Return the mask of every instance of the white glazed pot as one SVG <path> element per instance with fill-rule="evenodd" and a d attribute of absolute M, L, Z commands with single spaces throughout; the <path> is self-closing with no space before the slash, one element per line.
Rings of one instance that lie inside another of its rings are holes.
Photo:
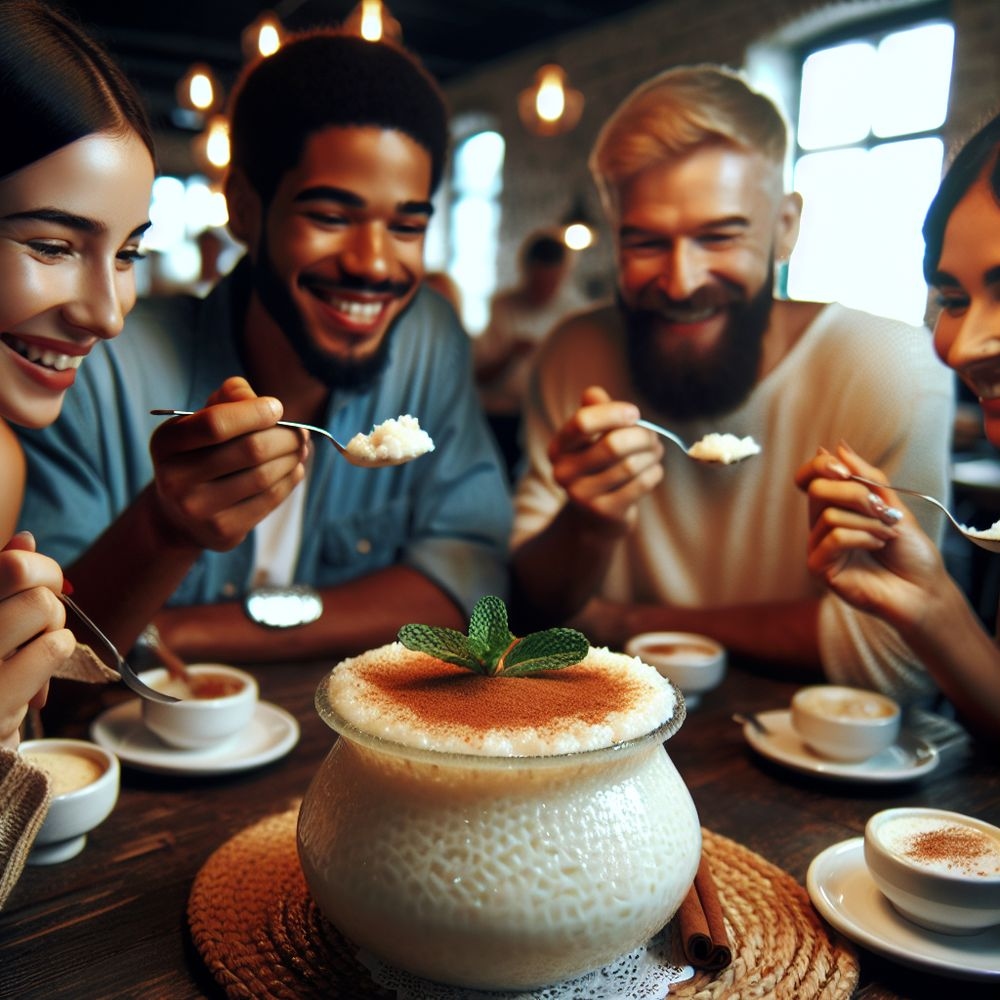
<path fill-rule="evenodd" d="M 298 851 L 307 884 L 322 913 L 350 940 L 392 965 L 431 980 L 480 989 L 530 989 L 565 980 L 601 966 L 645 943 L 674 915 L 693 880 L 701 853 L 701 829 L 691 796 L 662 745 L 683 720 L 683 714 L 645 736 L 605 749 L 556 756 L 492 757 L 417 749 L 364 734 L 339 717 L 327 703 L 325 683 L 316 698 L 323 719 L 341 735 L 306 791 L 298 822 Z"/>

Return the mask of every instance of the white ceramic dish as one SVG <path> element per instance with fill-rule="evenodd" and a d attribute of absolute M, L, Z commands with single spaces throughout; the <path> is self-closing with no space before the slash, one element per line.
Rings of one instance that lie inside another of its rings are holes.
<path fill-rule="evenodd" d="M 932 745 L 912 735 L 904 727 L 897 744 L 866 760 L 855 763 L 839 762 L 822 758 L 806 747 L 792 727 L 789 709 L 781 709 L 757 713 L 758 718 L 770 731 L 770 735 L 761 734 L 748 723 L 743 726 L 744 736 L 752 748 L 768 759 L 797 771 L 838 780 L 866 783 L 882 783 L 913 779 L 931 772 L 939 764 L 939 755 Z"/>
<path fill-rule="evenodd" d="M 149 772 L 167 774 L 214 775 L 247 770 L 273 761 L 287 754 L 298 741 L 300 728 L 294 717 L 279 707 L 267 702 L 258 702 L 251 723 L 233 739 L 222 745 L 202 750 L 181 750 L 168 747 L 143 725 L 139 699 L 133 699 L 105 711 L 91 725 L 91 737 L 96 743 L 115 753 L 124 764 Z"/>
<path fill-rule="evenodd" d="M 839 931 L 858 944 L 907 966 L 934 971 L 951 977 L 1000 983 L 1000 926 L 974 935 L 947 935 L 920 928 L 897 913 L 872 880 L 864 860 L 863 838 L 857 837 L 834 845 L 819 854 L 809 866 L 806 883 L 811 900 L 823 917 Z M 955 989 L 955 996 L 961 995 L 961 989 Z"/>
<path fill-rule="evenodd" d="M 182 699 L 170 705 L 144 698 L 141 704 L 143 723 L 165 743 L 182 750 L 207 749 L 236 738 L 252 720 L 258 699 L 258 684 L 253 675 L 228 665 L 213 663 L 199 663 L 186 666 L 192 685 L 208 680 L 215 682 L 215 691 L 211 697 L 199 697 L 191 692 L 185 684 L 173 680 L 168 670 L 160 667 L 143 672 L 139 679 L 153 689 L 176 695 Z M 225 693 L 219 693 L 219 685 L 227 685 Z"/>
<path fill-rule="evenodd" d="M 695 708 L 700 701 L 703 693 L 716 687 L 724 679 L 727 663 L 726 650 L 721 644 L 704 635 L 686 632 L 660 631 L 640 633 L 629 639 L 625 646 L 625 654 L 638 657 L 680 688 L 687 708 Z"/>
<path fill-rule="evenodd" d="M 44 865 L 60 863 L 76 856 L 84 849 L 88 834 L 107 819 L 118 801 L 120 785 L 120 766 L 115 754 L 107 749 L 84 740 L 55 738 L 46 738 L 22 742 L 20 750 L 24 757 L 36 763 L 46 755 L 69 755 L 89 761 L 98 776 L 84 784 L 52 797 L 47 813 L 27 859 L 29 865 Z"/>
<path fill-rule="evenodd" d="M 854 763 L 864 761 L 893 746 L 898 740 L 901 723 L 901 710 L 896 702 L 878 692 L 837 685 L 807 685 L 796 691 L 791 701 L 791 724 L 805 744 L 819 755 L 836 761 Z"/>
<path fill-rule="evenodd" d="M 1000 924 L 1000 829 L 976 817 L 926 806 L 885 808 L 871 816 L 866 824 L 864 855 L 872 879 L 900 913 L 912 921 L 933 931 L 956 934 L 977 933 Z"/>

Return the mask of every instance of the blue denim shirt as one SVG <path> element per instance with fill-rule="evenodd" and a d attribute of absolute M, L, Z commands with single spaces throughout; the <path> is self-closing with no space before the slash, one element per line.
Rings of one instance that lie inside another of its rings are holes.
<path fill-rule="evenodd" d="M 469 343 L 449 304 L 425 287 L 396 323 L 388 369 L 368 391 L 333 393 L 324 424 L 342 442 L 389 418 L 408 413 L 416 416 L 435 442 L 435 451 L 401 466 L 373 470 L 354 467 L 316 439 L 295 580 L 319 587 L 340 584 L 395 564 L 409 565 L 433 580 L 468 612 L 483 593 L 506 594 L 506 555 L 512 507 L 500 461 L 480 409 L 471 373 Z M 159 418 L 148 415 L 151 408 L 198 409 L 227 376 L 245 374 L 235 335 L 248 295 L 241 266 L 204 300 L 182 297 L 143 300 L 131 314 L 121 337 L 97 346 L 83 364 L 57 423 L 40 431 L 19 429 L 30 472 L 19 526 L 33 531 L 40 550 L 67 566 L 80 556 L 153 478 L 148 442 Z M 204 552 L 168 603 L 183 606 L 240 598 L 250 586 L 254 533 L 230 552 Z"/>

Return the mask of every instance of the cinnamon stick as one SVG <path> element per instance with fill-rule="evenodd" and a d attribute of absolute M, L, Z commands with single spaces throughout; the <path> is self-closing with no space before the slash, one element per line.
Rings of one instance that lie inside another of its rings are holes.
<path fill-rule="evenodd" d="M 718 893 L 707 859 L 702 855 L 695 880 L 677 913 L 683 948 L 686 960 L 692 967 L 712 971 L 716 971 L 727 967 L 733 959 Z"/>

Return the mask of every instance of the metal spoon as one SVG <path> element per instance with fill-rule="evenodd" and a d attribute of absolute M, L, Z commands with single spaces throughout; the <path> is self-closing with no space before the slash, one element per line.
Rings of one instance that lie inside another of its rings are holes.
<path fill-rule="evenodd" d="M 393 459 L 369 459 L 353 453 L 324 428 L 309 424 L 286 420 L 280 420 L 276 422 L 279 426 L 305 430 L 328 439 L 342 456 L 351 464 L 359 467 L 372 468 L 379 468 L 399 465 L 409 461 L 418 456 L 414 455 Z M 174 409 L 153 409 L 149 411 L 151 415 L 166 416 L 181 416 L 192 415 L 193 411 L 189 411 Z"/>
<path fill-rule="evenodd" d="M 151 688 L 142 681 L 111 641 L 73 600 L 67 594 L 63 593 L 59 595 L 65 606 L 71 610 L 91 631 L 103 644 L 114 659 L 116 667 L 125 685 L 138 695 L 149 700 L 165 703 L 175 703 L 178 699 Z"/>
<path fill-rule="evenodd" d="M 852 475 L 850 478 L 865 485 L 893 490 L 898 493 L 916 497 L 921 499 L 935 506 L 944 513 L 953 526 L 971 542 L 991 552 L 1000 552 L 1000 538 L 985 538 L 978 535 L 971 529 L 960 523 L 944 504 L 932 496 L 924 494 L 914 490 L 882 483 L 857 475 Z"/>
<path fill-rule="evenodd" d="M 748 724 L 755 729 L 762 735 L 768 736 L 773 735 L 771 731 L 760 719 L 756 714 L 751 712 L 741 713 L 732 713 L 731 719 L 741 725 Z"/>
<path fill-rule="evenodd" d="M 757 452 L 752 452 L 732 459 L 727 462 L 721 459 L 703 457 L 696 454 L 692 454 L 691 449 L 677 434 L 659 425 L 645 419 L 638 419 L 637 425 L 645 428 L 669 440 L 681 449 L 685 455 L 693 460 L 709 464 L 729 464 L 736 461 L 740 461 Z"/>

